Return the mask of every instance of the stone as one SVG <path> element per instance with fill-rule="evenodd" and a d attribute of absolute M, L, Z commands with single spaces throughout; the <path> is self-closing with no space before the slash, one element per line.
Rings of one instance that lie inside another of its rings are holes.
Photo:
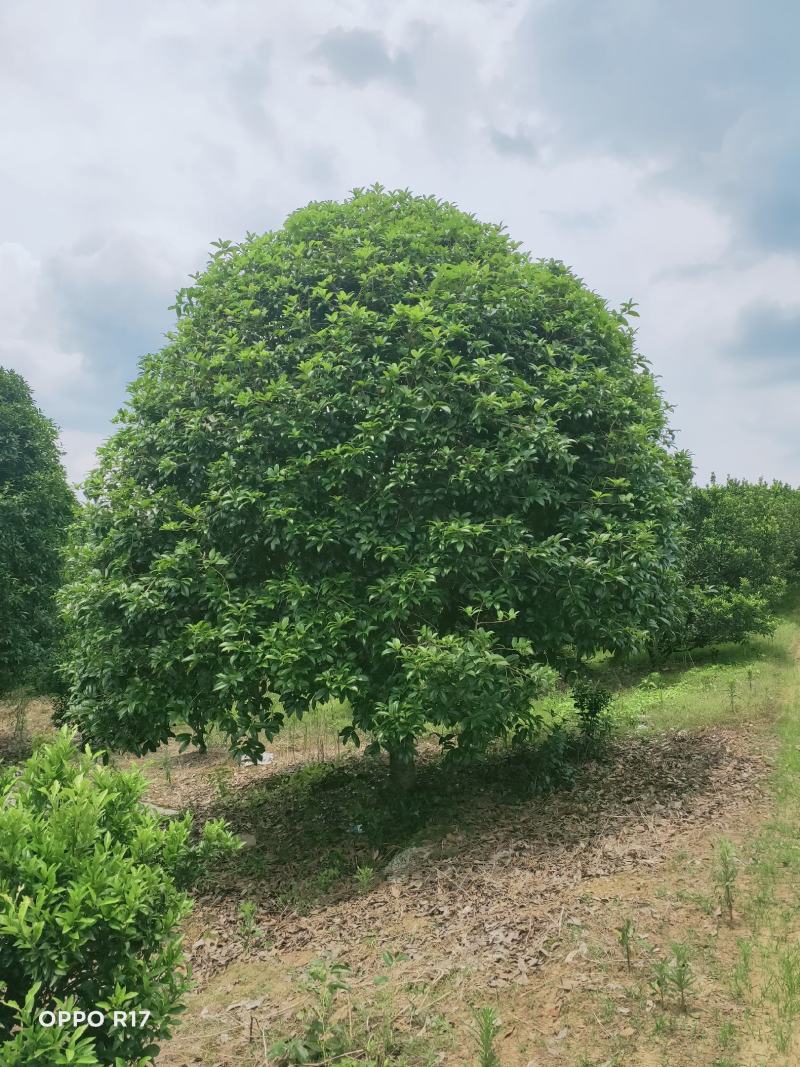
<path fill-rule="evenodd" d="M 258 760 L 254 761 L 249 757 L 245 755 L 238 757 L 239 766 L 262 766 L 267 765 L 273 762 L 275 758 L 275 753 L 265 751 L 259 758 Z"/>
<path fill-rule="evenodd" d="M 147 801 L 143 801 L 144 806 L 160 817 L 167 818 L 171 818 L 179 816 L 181 814 L 179 810 L 163 806 Z"/>
<path fill-rule="evenodd" d="M 402 875 L 428 858 L 430 853 L 430 849 L 426 847 L 409 847 L 396 854 L 384 869 L 384 873 L 390 877 L 396 877 Z"/>

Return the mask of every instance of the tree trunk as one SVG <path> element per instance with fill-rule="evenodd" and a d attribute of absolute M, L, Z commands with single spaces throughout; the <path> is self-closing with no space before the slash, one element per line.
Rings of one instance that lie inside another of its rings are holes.
<path fill-rule="evenodd" d="M 416 767 L 413 753 L 403 749 L 391 748 L 389 754 L 390 779 L 395 790 L 400 793 L 408 793 L 413 789 L 416 779 Z"/>

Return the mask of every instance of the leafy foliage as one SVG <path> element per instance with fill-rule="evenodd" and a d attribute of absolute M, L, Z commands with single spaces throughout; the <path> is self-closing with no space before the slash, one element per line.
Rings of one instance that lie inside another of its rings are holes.
<path fill-rule="evenodd" d="M 613 699 L 612 692 L 592 679 L 579 678 L 572 685 L 573 702 L 577 711 L 583 739 L 588 749 L 598 745 L 606 738 L 611 725 L 607 710 Z"/>
<path fill-rule="evenodd" d="M 63 608 L 73 636 L 66 664 L 72 715 L 86 733 L 117 749 L 150 751 L 185 724 L 198 744 L 215 723 L 236 750 L 257 756 L 284 719 L 330 697 L 350 701 L 352 741 L 368 730 L 396 756 L 406 758 L 426 720 L 466 747 L 513 729 L 550 678 L 541 663 L 560 664 L 597 651 L 639 648 L 669 610 L 669 580 L 679 551 L 675 513 L 685 491 L 669 446 L 664 404 L 622 313 L 614 313 L 558 261 L 533 262 L 497 226 L 485 225 L 448 204 L 375 187 L 340 203 L 315 203 L 292 214 L 280 231 L 217 245 L 206 271 L 176 297 L 177 327 L 162 352 L 146 357 L 119 425 L 86 489 L 88 502 L 74 542 Z"/>
<path fill-rule="evenodd" d="M 73 513 L 74 500 L 60 462 L 56 428 L 35 406 L 28 386 L 19 374 L 0 367 L 0 691 L 38 681 L 55 642 L 55 612 L 54 594 L 61 579 L 60 554 Z"/>
<path fill-rule="evenodd" d="M 147 784 L 138 771 L 121 772 L 101 765 L 90 750 L 78 754 L 66 728 L 54 742 L 41 746 L 17 775 L 8 770 L 0 783 L 0 991 L 0 1035 L 20 1030 L 0 1045 L 0 1059 L 4 1064 L 69 1063 L 126 1065 L 149 1063 L 182 1007 L 182 999 L 189 986 L 176 928 L 191 906 L 183 890 L 215 856 L 233 851 L 236 842 L 219 821 L 206 823 L 199 843 L 190 844 L 191 816 L 176 820 L 165 827 L 139 802 Z M 101 1010 L 109 1017 L 102 1027 L 79 1033 L 72 1026 L 47 1029 L 29 1022 L 42 1011 L 73 1008 L 84 1011 Z M 112 1027 L 113 1011 L 151 1011 L 145 1027 Z"/>
<path fill-rule="evenodd" d="M 319 961 L 309 966 L 305 985 L 313 1000 L 300 1017 L 302 1034 L 280 1040 L 273 1044 L 269 1054 L 277 1064 L 287 1067 L 294 1064 L 339 1062 L 342 1056 L 354 1050 L 351 1031 L 352 1023 L 350 1018 L 333 1021 L 339 993 L 349 993 L 350 987 L 348 983 L 349 969 L 346 965 L 334 962 L 329 964 Z"/>
<path fill-rule="evenodd" d="M 725 483 L 692 488 L 687 513 L 686 557 L 680 586 L 676 591 L 677 612 L 671 634 L 659 633 L 655 645 L 665 649 L 700 647 L 716 643 L 739 642 L 754 634 L 771 635 L 776 627 L 775 610 L 791 581 L 797 580 L 800 546 L 800 493 L 786 484 L 729 480 Z"/>

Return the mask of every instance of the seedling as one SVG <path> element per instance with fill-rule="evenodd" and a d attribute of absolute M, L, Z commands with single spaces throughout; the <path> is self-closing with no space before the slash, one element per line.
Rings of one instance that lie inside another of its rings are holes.
<path fill-rule="evenodd" d="M 244 901 L 239 905 L 240 927 L 240 931 L 243 939 L 248 946 L 259 936 L 260 931 L 255 919 L 257 907 L 254 901 Z"/>
<path fill-rule="evenodd" d="M 369 891 L 375 884 L 375 873 L 373 867 L 365 865 L 358 865 L 356 868 L 355 877 L 358 888 L 360 892 L 365 893 Z"/>
<path fill-rule="evenodd" d="M 601 746 L 611 729 L 611 722 L 607 709 L 613 698 L 610 691 L 592 680 L 578 678 L 572 685 L 572 697 L 577 713 L 585 750 L 590 753 Z"/>
<path fill-rule="evenodd" d="M 688 949 L 685 945 L 678 943 L 673 943 L 673 961 L 670 967 L 669 976 L 670 983 L 679 995 L 682 1012 L 688 1012 L 686 997 L 694 982 L 694 977 L 688 957 Z"/>
<path fill-rule="evenodd" d="M 625 922 L 618 930 L 618 940 L 624 951 L 628 970 L 631 970 L 632 945 L 635 929 L 633 922 L 629 917 Z"/>
<path fill-rule="evenodd" d="M 733 925 L 733 910 L 737 872 L 736 856 L 732 843 L 726 839 L 721 839 L 718 843 L 714 876 L 721 895 L 723 905 L 728 914 L 729 923 Z"/>
<path fill-rule="evenodd" d="M 171 756 L 169 750 L 165 748 L 160 757 L 159 761 L 165 780 L 168 785 L 171 784 Z"/>
<path fill-rule="evenodd" d="M 30 702 L 30 696 L 24 692 L 16 694 L 13 707 L 14 707 L 13 741 L 16 749 L 22 750 L 27 740 L 28 732 L 28 718 L 27 713 Z"/>
<path fill-rule="evenodd" d="M 501 1027 L 501 1023 L 495 1010 L 491 1007 L 483 1007 L 475 1011 L 474 1016 L 475 1023 L 474 1032 L 478 1047 L 478 1067 L 501 1067 L 501 1063 L 494 1046 L 495 1039 Z"/>

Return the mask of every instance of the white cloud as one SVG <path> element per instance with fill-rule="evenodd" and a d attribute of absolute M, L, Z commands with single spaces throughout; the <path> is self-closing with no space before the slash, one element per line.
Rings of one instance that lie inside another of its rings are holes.
<path fill-rule="evenodd" d="M 203 264 L 210 241 L 279 226 L 287 213 L 312 199 L 342 198 L 351 187 L 379 182 L 444 197 L 490 221 L 501 221 L 533 254 L 561 258 L 613 304 L 633 296 L 641 305 L 640 343 L 678 409 L 674 420 L 701 469 L 800 479 L 800 455 L 793 433 L 794 387 L 754 383 L 752 368 L 730 354 L 742 308 L 767 299 L 793 308 L 799 273 L 797 252 L 786 242 L 781 256 L 751 243 L 756 222 L 763 237 L 775 229 L 768 211 L 774 189 L 784 214 L 794 201 L 793 133 L 783 107 L 770 118 L 770 101 L 789 77 L 789 98 L 799 96 L 786 49 L 775 44 L 779 77 L 769 75 L 768 49 L 778 33 L 737 3 L 718 33 L 719 0 L 708 13 L 686 11 L 697 34 L 687 36 L 676 23 L 660 33 L 659 6 L 613 0 L 608 17 L 572 22 L 575 2 L 478 0 L 348 0 L 342 3 L 245 0 L 145 0 L 138 4 L 7 0 L 0 11 L 0 117 L 6 149 L 0 168 L 0 193 L 7 208 L 0 254 L 0 361 L 29 377 L 39 403 L 61 424 L 72 472 L 82 476 L 144 352 L 159 345 L 175 290 Z M 763 73 L 740 61 L 756 33 Z M 358 48 L 325 54 L 324 41 L 347 41 L 351 32 Z M 363 63 L 352 78 L 340 66 L 345 62 Z M 787 241 L 800 228 L 787 218 Z M 697 65 L 699 41 L 709 62 Z"/>
<path fill-rule="evenodd" d="M 86 473 L 95 464 L 95 454 L 97 449 L 103 442 L 107 435 L 78 430 L 61 430 L 60 441 L 64 454 L 64 462 L 70 484 L 77 484 L 83 481 Z"/>
<path fill-rule="evenodd" d="M 81 353 L 64 347 L 59 340 L 57 325 L 47 298 L 47 288 L 41 261 L 22 245 L 7 242 L 0 245 L 0 364 L 22 371 L 42 405 L 50 407 L 64 386 L 79 383 L 84 375 L 84 360 Z"/>

